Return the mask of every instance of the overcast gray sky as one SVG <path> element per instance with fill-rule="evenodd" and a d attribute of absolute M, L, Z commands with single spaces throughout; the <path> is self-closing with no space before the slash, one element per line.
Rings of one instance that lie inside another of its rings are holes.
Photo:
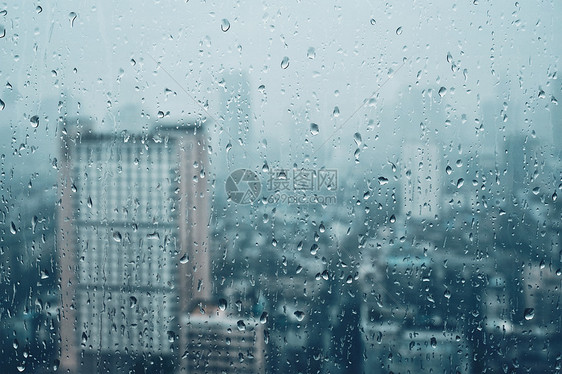
<path fill-rule="evenodd" d="M 218 101 L 221 77 L 230 70 L 247 71 L 250 82 L 256 140 L 267 140 L 266 158 L 284 157 L 280 149 L 290 143 L 294 150 L 318 148 L 343 124 L 328 145 L 332 154 L 353 158 L 353 133 L 361 133 L 365 144 L 384 152 L 419 130 L 419 122 L 424 119 L 434 136 L 450 138 L 458 142 L 480 142 L 475 119 L 482 119 L 482 103 L 491 101 L 497 116 L 504 102 L 528 124 L 506 122 L 507 131 L 534 131 L 548 141 L 552 131 L 548 119 L 552 96 L 561 88 L 552 77 L 558 68 L 561 48 L 562 3 L 558 1 L 515 2 L 459 1 L 366 1 L 249 1 L 223 2 L 183 1 L 160 1 L 141 5 L 136 1 L 103 1 L 93 6 L 85 1 L 59 1 L 54 4 L 8 2 L 0 5 L 0 24 L 7 34 L 0 41 L 0 97 L 7 105 L 0 113 L 3 152 L 9 154 L 24 141 L 37 148 L 37 155 L 54 155 L 56 104 L 63 90 L 71 96 L 70 113 L 90 116 L 105 130 L 129 129 L 136 132 L 156 120 L 158 111 L 170 112 L 170 119 L 188 118 L 203 111 L 190 97 L 207 103 L 210 115 L 219 119 L 221 109 Z M 133 104 L 146 111 L 134 124 L 113 121 L 120 107 Z M 220 153 L 235 134 L 221 133 L 217 127 L 210 132 Z M 345 122 L 384 82 L 374 105 L 360 109 L 349 122 Z M 308 122 L 319 124 L 319 135 L 310 134 Z M 406 113 L 414 106 L 422 109 L 415 112 L 419 118 L 407 118 Z M 30 126 L 29 117 L 39 115 L 39 129 Z M 288 56 L 289 66 L 283 69 L 280 62 Z M 369 118 L 380 125 L 367 129 Z M 441 86 L 448 90 L 442 98 L 437 92 Z M 431 89 L 431 95 L 423 99 L 421 91 Z M 340 111 L 339 117 L 332 116 L 336 105 Z M 495 137 L 497 128 L 486 128 Z M 3 88 L 8 81 L 14 89 Z M 538 96 L 541 89 L 545 91 L 544 98 Z"/>

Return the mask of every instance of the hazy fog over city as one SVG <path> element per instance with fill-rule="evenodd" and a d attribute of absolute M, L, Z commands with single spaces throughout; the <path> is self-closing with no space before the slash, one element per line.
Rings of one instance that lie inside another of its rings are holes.
<path fill-rule="evenodd" d="M 560 303 L 562 279 L 561 212 L 562 85 L 558 73 L 562 51 L 562 3 L 557 1 L 522 2 L 458 1 L 232 1 L 79 2 L 63 0 L 52 3 L 0 2 L 0 163 L 1 167 L 0 314 L 0 354 L 8 372 L 294 373 L 483 372 L 559 372 L 562 359 Z"/>
<path fill-rule="evenodd" d="M 550 98 L 560 89 L 555 78 L 561 45 L 554 42 L 560 33 L 560 4 L 551 1 L 537 4 L 472 2 L 399 2 L 395 4 L 371 1 L 345 3 L 277 2 L 220 4 L 209 2 L 158 2 L 140 5 L 134 2 L 88 4 L 61 1 L 51 6 L 6 4 L 1 27 L 7 30 L 2 52 L 2 78 L 12 86 L 2 88 L 6 107 L 2 114 L 7 132 L 2 145 L 6 154 L 14 147 L 10 137 L 25 138 L 44 157 L 54 153 L 58 101 L 64 101 L 67 114 L 91 117 L 103 131 L 141 131 L 162 112 L 173 119 L 205 115 L 216 119 L 213 129 L 213 158 L 225 158 L 225 146 L 231 141 L 235 158 L 243 151 L 235 144 L 251 135 L 252 143 L 243 145 L 246 152 L 274 162 L 299 163 L 331 136 L 326 148 L 342 149 L 341 160 L 352 158 L 354 132 L 362 133 L 366 153 L 380 157 L 396 150 L 406 133 L 417 137 L 421 121 L 434 136 L 457 143 L 495 144 L 508 133 L 530 134 L 533 130 L 546 141 L 552 139 L 552 127 L 547 125 L 555 107 Z M 246 76 L 252 112 L 245 127 L 226 128 L 220 100 L 226 76 Z M 357 112 L 340 130 L 336 131 L 373 94 L 375 101 Z M 37 114 L 40 127 L 22 126 Z M 310 122 L 319 124 L 318 136 L 310 136 Z M 291 157 L 279 150 L 291 142 Z M 486 104 L 490 106 L 490 118 L 483 117 Z M 442 98 L 437 92 L 442 86 L 448 90 Z M 333 162 L 325 152 L 321 163 Z M 289 62 L 284 70 L 280 64 L 286 56 Z M 502 109 L 508 117 L 502 125 Z M 334 108 L 339 108 L 339 117 L 333 116 Z M 126 114 L 127 124 L 118 120 Z"/>

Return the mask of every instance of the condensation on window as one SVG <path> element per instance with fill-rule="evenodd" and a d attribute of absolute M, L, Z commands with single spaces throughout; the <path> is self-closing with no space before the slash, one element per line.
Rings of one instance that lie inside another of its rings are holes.
<path fill-rule="evenodd" d="M 432 3 L 363 1 L 224 2 L 193 0 L 140 4 L 132 1 L 87 3 L 62 0 L 51 4 L 0 2 L 0 360 L 3 373 L 409 373 L 560 372 L 562 365 L 562 248 L 561 244 L 562 124 L 560 68 L 562 4 L 556 1 L 491 3 L 483 0 Z"/>

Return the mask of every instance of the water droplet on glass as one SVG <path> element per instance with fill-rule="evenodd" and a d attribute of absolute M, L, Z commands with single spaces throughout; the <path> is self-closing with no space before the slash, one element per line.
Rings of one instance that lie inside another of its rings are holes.
<path fill-rule="evenodd" d="M 224 298 L 220 298 L 218 304 L 218 308 L 222 311 L 224 311 L 227 307 L 227 302 Z"/>
<path fill-rule="evenodd" d="M 154 232 L 152 233 L 148 233 L 147 235 L 147 239 L 150 240 L 159 240 L 160 238 L 160 236 L 158 232 Z"/>
<path fill-rule="evenodd" d="M 241 320 L 240 319 L 237 323 L 238 330 L 241 331 L 245 331 L 246 327 L 245 323 Z"/>
<path fill-rule="evenodd" d="M 307 53 L 307 57 L 310 59 L 314 59 L 316 55 L 315 50 L 315 48 L 311 47 L 309 47 Z"/>
<path fill-rule="evenodd" d="M 525 320 L 532 320 L 534 318 L 535 314 L 534 308 L 526 308 L 524 311 L 524 316 Z"/>
<path fill-rule="evenodd" d="M 4 109 L 5 108 L 5 104 L 0 98 L 0 111 Z"/>
<path fill-rule="evenodd" d="M 381 176 L 381 177 L 378 178 L 378 181 L 380 185 L 384 185 L 388 183 L 388 179 L 386 178 Z"/>
<path fill-rule="evenodd" d="M 172 343 L 175 342 L 176 338 L 176 336 L 175 332 L 171 331 L 167 331 L 168 341 L 168 342 Z"/>
<path fill-rule="evenodd" d="M 17 232 L 17 230 L 14 222 L 12 221 L 10 225 L 10 231 L 12 234 L 16 234 Z"/>
<path fill-rule="evenodd" d="M 188 258 L 187 254 L 184 254 L 180 259 L 180 263 L 183 264 L 185 264 L 189 262 L 189 258 Z"/>
<path fill-rule="evenodd" d="M 440 97 L 444 97 L 447 91 L 448 90 L 444 87 L 441 87 L 438 92 L 438 93 Z"/>
<path fill-rule="evenodd" d="M 93 204 L 91 197 L 88 197 L 87 204 L 88 208 L 92 208 Z"/>
<path fill-rule="evenodd" d="M 305 316 L 305 313 L 301 311 L 295 311 L 294 314 L 297 319 L 299 322 L 303 320 Z"/>
<path fill-rule="evenodd" d="M 335 106 L 333 112 L 333 117 L 337 118 L 337 116 L 338 118 L 340 114 L 340 110 L 338 106 Z"/>
<path fill-rule="evenodd" d="M 452 168 L 449 166 L 447 166 L 446 168 L 446 172 L 449 176 L 452 172 Z"/>
<path fill-rule="evenodd" d="M 6 35 L 6 31 L 4 27 L 0 26 L 0 39 L 5 37 Z"/>
<path fill-rule="evenodd" d="M 532 191 L 534 195 L 538 195 L 540 191 L 540 187 L 536 187 L 532 189 Z"/>
<path fill-rule="evenodd" d="M 314 123 L 311 123 L 310 126 L 310 131 L 312 135 L 317 135 L 319 132 L 319 128 L 318 124 Z"/>
<path fill-rule="evenodd" d="M 318 251 L 319 246 L 315 243 L 311 246 L 310 252 L 312 255 L 316 255 Z"/>
<path fill-rule="evenodd" d="M 119 231 L 115 231 L 113 234 L 113 239 L 117 242 L 121 242 L 122 238 L 122 236 L 120 232 Z"/>
<path fill-rule="evenodd" d="M 450 299 L 451 295 L 451 294 L 450 290 L 446 289 L 448 290 L 445 290 L 444 295 L 445 298 Z"/>
<path fill-rule="evenodd" d="M 281 68 L 283 69 L 287 69 L 289 66 L 289 59 L 286 55 L 282 60 L 281 64 Z"/>
<path fill-rule="evenodd" d="M 130 302 L 130 308 L 134 308 L 137 304 L 137 300 L 136 297 L 132 296 L 131 296 L 129 300 Z"/>
<path fill-rule="evenodd" d="M 221 25 L 221 29 L 223 32 L 227 32 L 230 28 L 230 24 L 228 20 L 226 19 L 222 19 Z"/>
<path fill-rule="evenodd" d="M 267 323 L 268 314 L 267 312 L 263 312 L 260 317 L 260 323 L 263 324 Z"/>
<path fill-rule="evenodd" d="M 459 178 L 461 179 L 458 179 L 456 186 L 457 188 L 461 188 L 462 187 L 464 183 L 464 179 L 463 178 Z"/>
<path fill-rule="evenodd" d="M 370 24 L 373 25 L 377 24 L 376 23 L 376 20 L 373 18 L 370 19 Z"/>
<path fill-rule="evenodd" d="M 37 6 L 36 9 L 37 14 L 40 14 L 42 11 L 43 10 L 41 6 Z"/>
<path fill-rule="evenodd" d="M 77 17 L 77 14 L 74 12 L 70 12 L 68 17 L 69 17 L 71 27 L 73 27 L 74 22 Z"/>
<path fill-rule="evenodd" d="M 33 128 L 37 128 L 39 125 L 39 117 L 36 115 L 35 115 L 30 118 L 30 123 Z"/>
<path fill-rule="evenodd" d="M 435 337 L 433 337 L 430 339 L 430 343 L 433 348 L 436 348 L 437 344 L 437 341 Z"/>
<path fill-rule="evenodd" d="M 38 218 L 37 216 L 33 216 L 32 221 L 31 219 L 32 232 L 35 232 L 35 229 L 38 222 Z"/>
<path fill-rule="evenodd" d="M 403 34 L 402 33 L 402 27 L 398 27 L 396 30 L 396 34 L 399 35 Z"/>

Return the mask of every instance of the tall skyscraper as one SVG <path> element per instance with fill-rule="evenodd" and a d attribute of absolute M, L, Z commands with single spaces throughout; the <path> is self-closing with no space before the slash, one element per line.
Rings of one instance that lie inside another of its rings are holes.
<path fill-rule="evenodd" d="M 553 158 L 554 162 L 559 166 L 562 162 L 561 163 L 562 155 L 562 151 L 558 145 L 562 144 L 562 107 L 556 103 L 554 106 L 553 104 L 550 111 L 551 117 L 551 125 L 554 155 L 558 156 Z M 556 89 L 555 87 L 554 92 L 562 92 L 562 84 L 559 80 Z M 551 99 L 551 103 L 554 97 L 554 95 Z"/>
<path fill-rule="evenodd" d="M 230 70 L 225 72 L 220 82 L 219 97 L 219 106 L 218 113 L 220 118 L 217 124 L 216 134 L 220 135 L 213 138 L 213 147 L 220 150 L 229 149 L 227 153 L 220 152 L 212 159 L 214 172 L 231 171 L 240 168 L 248 167 L 248 158 L 252 159 L 252 155 L 256 153 L 258 146 L 255 142 L 254 135 L 255 131 L 252 110 L 252 101 L 250 81 L 247 72 L 238 70 Z"/>
<path fill-rule="evenodd" d="M 252 130 L 251 89 L 248 74 L 244 71 L 233 70 L 224 74 L 221 84 L 223 88 L 220 92 L 220 100 L 221 116 L 227 131 L 229 131 L 231 136 L 242 139 L 244 143 L 251 139 Z"/>
<path fill-rule="evenodd" d="M 201 300 L 207 300 L 211 294 L 208 245 L 209 195 L 206 184 L 207 151 L 201 122 L 194 122 L 188 125 L 159 126 L 153 133 L 143 136 L 124 133 L 120 135 L 97 134 L 79 120 L 66 122 L 59 163 L 60 173 L 60 205 L 58 219 L 58 250 L 62 299 L 60 329 L 61 368 L 72 373 L 124 372 L 147 357 L 157 356 L 164 357 L 165 367 L 172 366 L 182 347 L 174 347 L 174 337 L 179 334 L 181 317 Z"/>
<path fill-rule="evenodd" d="M 440 170 L 438 161 L 438 149 L 436 145 L 430 143 L 426 144 L 414 142 L 408 142 L 404 144 L 402 152 L 403 182 L 403 200 L 404 212 L 411 215 L 412 218 L 425 219 L 433 219 L 438 213 L 441 204 L 440 177 Z"/>

